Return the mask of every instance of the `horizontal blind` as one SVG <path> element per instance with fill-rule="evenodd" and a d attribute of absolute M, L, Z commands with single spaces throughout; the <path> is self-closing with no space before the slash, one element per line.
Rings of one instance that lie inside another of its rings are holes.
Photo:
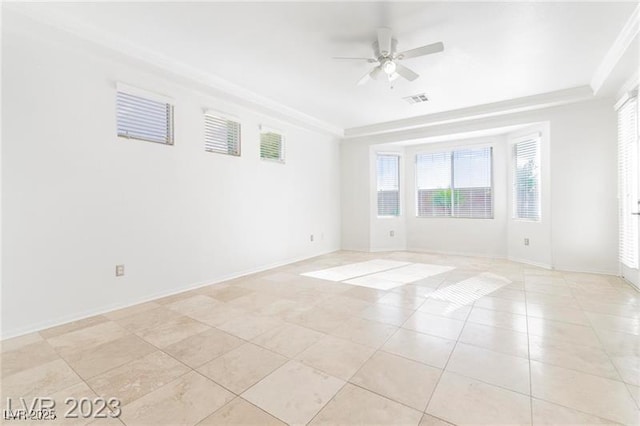
<path fill-rule="evenodd" d="M 211 114 L 205 114 L 205 151 L 227 154 L 236 156 L 240 156 L 241 128 L 241 123 Z"/>
<path fill-rule="evenodd" d="M 399 173 L 399 161 L 400 159 L 398 155 L 384 154 L 377 154 L 377 206 L 378 216 L 398 216 L 400 213 L 400 205 L 399 186 L 400 182 Z"/>
<path fill-rule="evenodd" d="M 513 200 L 514 218 L 538 221 L 541 217 L 540 198 L 540 142 L 537 138 L 519 142 L 514 145 L 514 191 Z"/>
<path fill-rule="evenodd" d="M 264 159 L 280 161 L 284 161 L 283 152 L 283 137 L 281 134 L 271 131 L 266 132 L 261 132 L 260 137 L 260 157 Z"/>
<path fill-rule="evenodd" d="M 451 216 L 451 175 L 452 169 L 451 156 L 451 152 L 420 154 L 416 156 L 417 211 L 417 215 L 423 217 Z"/>
<path fill-rule="evenodd" d="M 466 149 L 453 152 L 453 185 L 452 200 L 453 206 L 452 215 L 456 217 L 483 218 L 493 218 L 492 183 L 492 147 L 486 147 L 477 149 Z"/>
<path fill-rule="evenodd" d="M 174 141 L 173 138 L 173 107 L 171 104 L 149 99 L 121 91 L 117 91 L 117 136 L 172 145 Z"/>
<path fill-rule="evenodd" d="M 637 98 L 630 98 L 618 111 L 618 161 L 619 183 L 619 254 L 620 262 L 631 268 L 638 268 L 638 217 L 631 214 L 638 211 L 638 107 Z"/>

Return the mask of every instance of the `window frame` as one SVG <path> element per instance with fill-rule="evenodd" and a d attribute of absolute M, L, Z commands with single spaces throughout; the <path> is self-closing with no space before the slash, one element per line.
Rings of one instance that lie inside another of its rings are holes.
<path fill-rule="evenodd" d="M 629 160 L 637 161 L 638 154 L 637 150 L 640 139 L 640 100 L 638 96 L 638 89 L 636 88 L 624 94 L 616 103 L 614 107 L 616 111 L 617 119 L 618 171 L 618 252 L 618 262 L 623 271 L 627 268 L 632 269 L 638 269 L 638 250 L 637 229 L 638 225 L 637 218 L 632 214 L 637 210 L 638 184 L 638 176 L 631 173 L 633 184 L 626 185 L 629 177 L 628 169 Z M 633 122 L 633 127 L 625 120 L 628 116 Z M 633 150 L 629 156 L 629 146 L 636 149 L 635 156 Z M 625 110 L 632 108 L 631 113 Z M 633 188 L 635 182 L 636 188 Z"/>
<path fill-rule="evenodd" d="M 403 212 L 402 199 L 402 154 L 398 152 L 380 151 L 375 153 L 375 158 L 376 162 L 375 173 L 376 201 L 376 217 L 379 219 L 392 219 L 402 217 Z M 380 215 L 378 200 L 379 192 L 377 188 L 378 171 L 377 166 L 377 161 L 379 156 L 389 156 L 396 157 L 397 159 L 398 183 L 398 187 L 397 191 L 398 195 L 398 213 L 395 215 Z"/>
<path fill-rule="evenodd" d="M 204 138 L 205 152 L 217 154 L 227 155 L 233 157 L 241 157 L 242 149 L 242 123 L 240 119 L 232 115 L 220 112 L 216 110 L 208 109 L 203 110 L 204 126 Z M 207 149 L 206 142 L 206 135 L 207 117 L 215 118 L 229 122 L 238 123 L 238 130 L 237 153 L 233 153 L 215 150 L 213 149 Z"/>
<path fill-rule="evenodd" d="M 259 154 L 260 160 L 270 162 L 272 163 L 285 164 L 285 133 L 279 129 L 263 125 L 259 125 Z M 267 158 L 262 156 L 262 134 L 272 133 L 280 135 L 280 143 L 279 158 Z"/>
<path fill-rule="evenodd" d="M 116 120 L 116 134 L 118 138 L 132 140 L 136 140 L 171 146 L 175 145 L 175 138 L 174 131 L 175 127 L 174 118 L 174 108 L 173 99 L 165 96 L 120 82 L 116 82 L 115 116 Z M 167 109 L 166 119 L 167 133 L 167 137 L 166 141 L 162 141 L 141 136 L 120 133 L 119 108 L 118 96 L 120 93 L 153 102 L 165 104 Z"/>
<path fill-rule="evenodd" d="M 512 199 L 511 206 L 511 219 L 516 222 L 537 223 L 542 222 L 543 213 L 542 210 L 542 135 L 538 131 L 537 133 L 521 136 L 511 140 L 510 152 L 511 164 L 511 168 L 510 172 L 512 181 L 511 194 Z M 537 142 L 537 166 L 538 172 L 537 177 L 538 201 L 537 199 L 538 209 L 538 218 L 519 217 L 517 212 L 518 208 L 517 189 L 517 145 L 522 143 L 533 141 Z"/>
<path fill-rule="evenodd" d="M 495 193 L 494 170 L 494 143 L 481 143 L 474 145 L 468 145 L 437 149 L 422 150 L 415 153 L 414 160 L 414 172 L 415 188 L 414 192 L 415 202 L 415 218 L 420 219 L 461 219 L 484 220 L 495 220 Z M 454 163 L 454 152 L 458 151 L 488 149 L 489 149 L 490 172 L 489 176 L 490 180 L 491 198 L 491 215 L 486 217 L 466 216 L 459 216 L 453 215 L 453 201 L 452 204 L 452 214 L 448 215 L 434 216 L 419 215 L 419 198 L 418 171 L 418 159 L 419 155 L 449 154 L 449 159 L 451 163 L 450 168 L 450 189 L 453 190 L 455 172 Z"/>

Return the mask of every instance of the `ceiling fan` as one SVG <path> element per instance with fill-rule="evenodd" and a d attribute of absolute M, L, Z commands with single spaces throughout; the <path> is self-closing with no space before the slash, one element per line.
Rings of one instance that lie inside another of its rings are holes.
<path fill-rule="evenodd" d="M 332 59 L 347 60 L 363 60 L 369 63 L 378 63 L 375 67 L 358 81 L 357 85 L 362 85 L 366 83 L 370 80 L 377 79 L 381 74 L 386 74 L 388 81 L 392 82 L 400 76 L 410 81 L 417 79 L 420 75 L 398 62 L 403 60 L 440 52 L 444 50 L 443 42 L 439 42 L 401 52 L 396 52 L 397 39 L 393 38 L 392 29 L 385 27 L 377 29 L 377 39 L 373 44 L 374 58 L 335 57 Z"/>

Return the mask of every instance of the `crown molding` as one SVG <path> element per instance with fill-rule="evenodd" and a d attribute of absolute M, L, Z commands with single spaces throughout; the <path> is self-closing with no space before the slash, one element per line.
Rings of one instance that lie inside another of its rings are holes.
<path fill-rule="evenodd" d="M 310 129 L 317 130 L 339 137 L 343 136 L 344 132 L 342 128 L 309 115 L 242 87 L 207 71 L 176 61 L 172 58 L 153 50 L 139 46 L 113 33 L 99 29 L 94 26 L 72 19 L 62 13 L 41 12 L 32 5 L 23 5 L 18 2 L 3 2 L 2 7 L 5 11 L 9 11 L 28 18 L 38 24 L 70 34 L 84 41 L 101 47 L 139 63 L 145 63 L 164 72 L 178 76 L 199 86 L 204 86 L 234 98 L 249 106 L 272 113 L 276 117 L 283 117 Z"/>
<path fill-rule="evenodd" d="M 636 70 L 633 75 L 626 80 L 616 94 L 616 98 L 619 99 L 631 92 L 635 90 L 637 92 L 640 85 L 640 71 Z"/>
<path fill-rule="evenodd" d="M 359 136 L 343 139 L 343 143 L 359 145 L 368 145 L 391 144 L 416 145 L 421 140 L 455 134 L 460 134 L 512 126 L 526 126 L 545 121 L 555 112 L 567 111 L 568 104 L 573 108 L 587 107 L 594 104 L 610 106 L 614 103 L 612 98 L 593 98 L 588 100 L 566 104 L 559 104 L 540 109 L 538 108 L 488 116 L 468 117 L 464 119 L 437 123 L 427 126 L 408 128 L 381 133 Z"/>
<path fill-rule="evenodd" d="M 600 64 L 594 73 L 590 84 L 594 94 L 598 94 L 612 73 L 618 63 L 634 40 L 640 33 L 640 4 L 634 10 L 615 40 L 603 58 Z"/>
<path fill-rule="evenodd" d="M 345 139 L 361 137 L 408 130 L 412 130 L 439 125 L 459 122 L 482 118 L 493 117 L 562 105 L 592 99 L 593 93 L 590 87 L 585 85 L 567 89 L 519 98 L 454 110 L 380 123 L 360 127 L 345 129 Z"/>

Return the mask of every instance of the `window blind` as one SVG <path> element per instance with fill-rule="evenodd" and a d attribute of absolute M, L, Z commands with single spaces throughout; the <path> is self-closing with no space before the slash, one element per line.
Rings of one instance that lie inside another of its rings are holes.
<path fill-rule="evenodd" d="M 619 205 L 619 254 L 620 262 L 631 268 L 638 268 L 638 217 L 631 214 L 638 211 L 638 115 L 638 102 L 636 96 L 626 101 L 618 110 L 618 141 Z"/>
<path fill-rule="evenodd" d="M 477 149 L 466 149 L 453 152 L 453 193 L 452 200 L 455 217 L 484 218 L 491 218 L 493 214 L 492 185 L 492 147 Z"/>
<path fill-rule="evenodd" d="M 376 163 L 377 169 L 377 208 L 378 216 L 399 216 L 400 212 L 399 175 L 399 162 L 400 158 L 398 155 L 386 154 L 378 154 Z"/>
<path fill-rule="evenodd" d="M 451 152 L 442 152 L 444 153 L 422 154 L 417 155 L 416 160 L 417 186 L 417 215 L 421 217 L 426 217 L 451 216 L 452 211 L 451 200 L 451 172 L 452 174 Z"/>
<path fill-rule="evenodd" d="M 417 212 L 418 217 L 446 217 L 493 218 L 492 177 L 492 147 L 486 147 L 482 148 L 466 149 L 447 152 L 420 154 L 416 156 Z"/>
<path fill-rule="evenodd" d="M 173 105 L 148 98 L 118 90 L 116 103 L 117 117 L 117 132 L 118 136 L 128 138 L 154 142 L 171 145 L 174 143 L 173 132 Z"/>
<path fill-rule="evenodd" d="M 260 133 L 260 157 L 263 159 L 273 160 L 282 162 L 284 161 L 283 138 L 282 134 L 272 131 L 264 131 Z"/>
<path fill-rule="evenodd" d="M 540 196 L 540 142 L 539 138 L 535 138 L 514 144 L 514 189 L 513 202 L 514 218 L 528 220 L 539 221 L 541 217 Z"/>
<path fill-rule="evenodd" d="M 240 155 L 241 132 L 241 127 L 240 123 L 232 120 L 209 113 L 205 113 L 205 150 L 209 152 L 213 152 L 238 156 Z"/>

